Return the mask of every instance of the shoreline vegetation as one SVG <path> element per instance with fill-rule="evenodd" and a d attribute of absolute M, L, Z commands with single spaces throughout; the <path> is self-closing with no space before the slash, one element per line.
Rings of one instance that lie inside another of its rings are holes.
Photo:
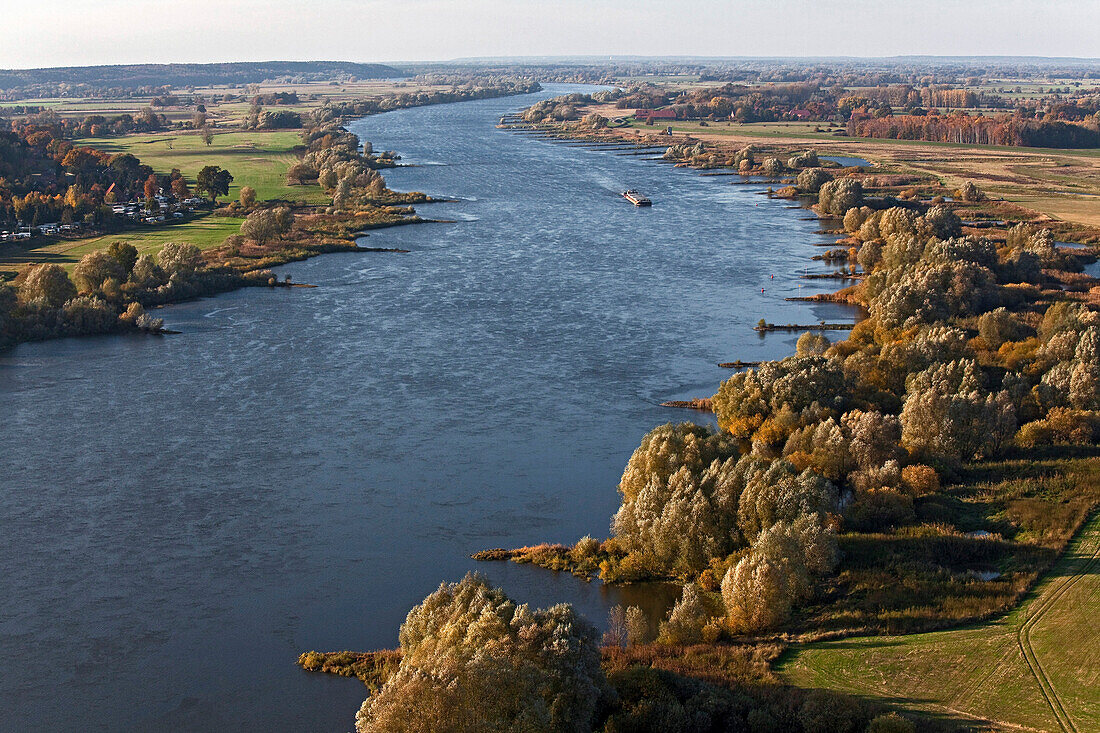
<path fill-rule="evenodd" d="M 813 298 L 858 305 L 866 316 L 855 324 L 759 325 L 759 330 L 803 330 L 794 355 L 774 362 L 723 364 L 738 370 L 710 397 L 665 404 L 714 411 L 719 429 L 688 423 L 659 425 L 646 435 L 624 469 L 610 538 L 477 552 L 475 560 L 527 563 L 609 583 L 674 581 L 684 589 L 666 619 L 648 619 L 638 607 L 613 608 L 597 655 L 592 649 L 594 631 L 563 606 L 540 612 L 518 607 L 476 575 L 439 587 L 401 626 L 401 649 L 365 655 L 306 653 L 299 661 L 303 668 L 357 676 L 373 689 L 356 718 L 359 733 L 431 728 L 400 716 L 403 703 L 463 715 L 449 689 L 477 690 L 496 680 L 491 710 L 537 702 L 540 694 L 479 656 L 490 646 L 502 661 L 532 658 L 526 645 L 543 633 L 573 634 L 566 660 L 553 659 L 538 674 L 598 705 L 576 730 L 680 730 L 903 731 L 1014 727 L 1013 719 L 994 720 L 941 706 L 920 710 L 895 699 L 859 695 L 857 689 L 801 689 L 777 672 L 775 664 L 786 651 L 825 640 L 921 633 L 992 621 L 1011 611 L 1055 564 L 1100 503 L 1100 282 L 1080 271 L 1097 257 L 1091 249 L 1067 249 L 1056 242 L 1100 243 L 1100 230 L 993 199 L 971 180 L 951 188 L 934 176 L 825 162 L 815 151 L 786 145 L 726 145 L 680 138 L 656 159 L 705 171 L 725 169 L 784 187 L 768 194 L 801 201 L 841 237 L 824 261 L 845 266 L 854 284 Z M 562 142 L 651 147 L 596 113 L 622 91 L 548 99 L 501 125 Z M 517 632 L 512 615 L 570 617 L 570 630 Z M 504 617 L 481 630 L 487 607 L 504 609 Z M 829 341 L 821 327 L 848 331 L 846 340 Z"/>
<path fill-rule="evenodd" d="M 397 95 L 327 103 L 297 118 L 301 141 L 285 171 L 286 187 L 317 190 L 323 203 L 282 199 L 259 200 L 249 180 L 239 181 L 238 200 L 219 206 L 217 197 L 229 194 L 234 178 L 229 169 L 207 164 L 190 181 L 176 168 L 168 175 L 158 174 L 129 153 L 106 154 L 92 147 L 76 148 L 67 137 L 100 124 L 86 121 L 78 127 L 45 112 L 30 118 L 6 142 L 14 149 L 42 150 L 43 165 L 56 165 L 76 178 L 63 196 L 48 197 L 33 191 L 10 198 L 11 212 L 24 215 L 32 205 L 35 222 L 54 216 L 65 222 L 81 216 L 91 228 L 117 228 L 111 207 L 124 200 L 117 193 L 135 187 L 144 194 L 143 206 L 154 223 L 158 211 L 180 208 L 185 200 L 195 202 L 199 218 L 224 221 L 229 235 L 204 247 L 189 242 L 186 234 L 139 250 L 123 230 L 114 242 L 87 252 L 70 268 L 51 260 L 23 265 L 9 284 L 0 283 L 0 349 L 23 342 L 62 337 L 127 332 L 171 333 L 149 309 L 246 287 L 291 287 L 290 277 L 279 280 L 269 268 L 332 252 L 401 253 L 400 249 L 359 246 L 355 241 L 374 229 L 427 222 L 412 207 L 437 201 L 420 192 L 391 192 L 379 171 L 397 166 L 400 157 L 390 152 L 375 154 L 372 147 L 342 127 L 348 119 L 408 107 L 530 93 L 539 89 L 536 83 L 501 83 L 414 96 Z M 191 193 L 205 193 L 210 200 L 204 207 Z M 105 177 L 113 183 L 107 190 L 96 181 Z M 258 119 L 260 104 L 253 102 L 253 117 Z M 177 217 L 188 222 L 192 215 L 181 213 Z M 199 133 L 214 137 L 205 127 Z"/>

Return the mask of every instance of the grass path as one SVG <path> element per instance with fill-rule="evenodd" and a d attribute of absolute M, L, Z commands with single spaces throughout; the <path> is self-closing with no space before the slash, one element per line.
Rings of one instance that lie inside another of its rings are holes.
<path fill-rule="evenodd" d="M 1033 730 L 1070 733 L 1100 732 L 1100 637 L 1095 623 L 1100 616 L 1100 513 L 1086 524 L 1061 560 L 1017 610 L 994 622 L 950 631 L 891 637 L 867 637 L 817 643 L 796 648 L 781 664 L 781 673 L 798 686 L 830 688 L 935 713 L 944 713 L 985 722 L 998 730 Z"/>

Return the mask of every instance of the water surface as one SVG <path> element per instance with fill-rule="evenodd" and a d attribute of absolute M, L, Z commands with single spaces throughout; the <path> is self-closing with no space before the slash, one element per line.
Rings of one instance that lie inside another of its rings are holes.
<path fill-rule="evenodd" d="M 331 254 L 282 269 L 315 289 L 247 290 L 168 308 L 161 313 L 180 336 L 115 336 L 24 345 L 0 355 L 0 721 L 4 730 L 347 731 L 365 693 L 358 681 L 305 674 L 292 664 L 299 651 L 390 647 L 407 610 L 438 585 L 477 567 L 521 601 L 544 605 L 568 600 L 601 625 L 611 603 L 668 604 L 662 589 L 613 589 L 525 566 L 473 563 L 472 551 L 606 535 L 622 468 L 645 430 L 667 421 L 700 416 L 658 407 L 661 400 L 710 395 L 727 374 L 716 362 L 780 357 L 792 351 L 793 335 L 756 336 L 755 321 L 812 322 L 850 315 L 839 307 L 787 303 L 782 298 L 800 293 L 798 273 L 813 271 L 817 223 L 751 187 L 632 157 L 559 145 L 494 129 L 501 114 L 569 89 L 557 86 L 538 95 L 399 111 L 364 119 L 351 127 L 377 149 L 397 149 L 412 166 L 387 173 L 391 187 L 456 198 L 455 202 L 421 207 L 422 215 L 455 221 L 375 231 L 364 244 L 409 249 L 409 254 Z M 636 187 L 654 199 L 653 209 L 635 209 L 618 196 Z"/>
<path fill-rule="evenodd" d="M 846 167 L 870 167 L 874 164 L 864 158 L 847 156 L 818 156 L 822 160 L 826 160 L 834 162 Z"/>

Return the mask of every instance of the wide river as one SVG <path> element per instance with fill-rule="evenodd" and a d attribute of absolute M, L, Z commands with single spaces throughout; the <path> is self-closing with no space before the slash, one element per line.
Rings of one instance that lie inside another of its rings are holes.
<path fill-rule="evenodd" d="M 716 362 L 780 357 L 792 352 L 794 336 L 753 334 L 755 321 L 806 322 L 852 316 L 840 307 L 783 302 L 800 291 L 797 274 L 813 270 L 817 223 L 753 186 L 630 156 L 553 143 L 494 128 L 501 115 L 572 88 L 556 85 L 537 95 L 412 109 L 370 117 L 349 126 L 377 149 L 397 150 L 411 166 L 386 173 L 390 187 L 456 199 L 419 208 L 422 216 L 453 221 L 374 231 L 364 245 L 409 249 L 407 254 L 332 254 L 281 269 L 316 289 L 244 290 L 163 310 L 168 326 L 183 333 L 166 337 L 112 336 L 28 344 L 0 354 L 0 730 L 347 731 L 365 692 L 359 681 L 304 673 L 293 664 L 300 651 L 393 647 L 405 612 L 439 585 L 477 568 L 519 600 L 543 606 L 567 600 L 601 626 L 612 603 L 666 607 L 668 587 L 615 589 L 526 566 L 475 563 L 468 556 L 479 549 L 607 536 L 621 470 L 644 433 L 660 423 L 702 416 L 658 407 L 662 400 L 710 395 L 727 374 Z M 636 187 L 655 200 L 652 209 L 635 209 L 617 194 Z"/>

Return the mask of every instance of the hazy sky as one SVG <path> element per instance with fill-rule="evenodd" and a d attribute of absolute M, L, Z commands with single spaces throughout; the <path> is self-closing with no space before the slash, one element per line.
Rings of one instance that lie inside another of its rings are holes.
<path fill-rule="evenodd" d="M 1100 56 L 1100 0 L 818 0 L 814 3 L 791 0 L 197 0 L 0 0 L 0 68 L 142 62 L 323 59 L 361 61 L 443 60 L 473 56 L 566 55 L 707 55 L 711 56 L 820 55 L 888 56 L 902 54 Z"/>

